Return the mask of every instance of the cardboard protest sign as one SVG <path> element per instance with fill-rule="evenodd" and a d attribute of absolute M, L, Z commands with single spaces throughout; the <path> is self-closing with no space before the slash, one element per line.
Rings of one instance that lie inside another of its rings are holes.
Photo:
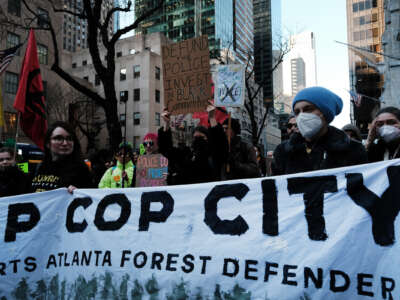
<path fill-rule="evenodd" d="M 137 162 L 136 169 L 136 187 L 162 186 L 166 186 L 166 175 L 168 171 L 168 159 L 160 154 L 153 154 L 151 155 L 140 155 Z"/>
<path fill-rule="evenodd" d="M 290 300 L 313 299 L 317 300 L 400 299 L 400 251 L 399 230 L 400 160 L 390 160 L 378 163 L 281 176 L 177 186 L 105 189 L 76 189 L 72 195 L 64 189 L 0 199 L 0 299 L 18 300 L 29 299 L 207 299 L 213 300 L 248 299 Z"/>
<path fill-rule="evenodd" d="M 217 106 L 234 107 L 239 107 L 244 105 L 245 87 L 245 65 L 236 64 L 234 65 L 221 65 L 217 66 L 217 72 L 215 76 L 215 83 L 214 96 L 215 102 L 213 103 Z"/>
<path fill-rule="evenodd" d="M 198 111 L 204 111 L 207 105 L 207 101 L 211 98 L 211 82 L 210 63 L 208 41 L 207 34 L 199 37 L 164 46 L 162 48 L 163 72 L 164 94 L 164 102 L 169 112 L 173 115 L 191 113 Z"/>

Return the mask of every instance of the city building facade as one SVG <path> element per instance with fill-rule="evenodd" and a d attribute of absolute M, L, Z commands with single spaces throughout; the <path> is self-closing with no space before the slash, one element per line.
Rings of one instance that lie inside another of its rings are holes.
<path fill-rule="evenodd" d="M 161 53 L 161 47 L 169 42 L 163 34 L 159 33 L 155 33 L 148 35 L 138 35 L 124 39 L 120 39 L 116 45 L 115 83 L 117 96 L 119 95 L 119 105 L 118 109 L 123 135 L 126 128 L 126 140 L 133 143 L 134 147 L 138 148 L 144 137 L 149 132 L 156 132 L 161 124 L 161 116 L 164 106 L 164 98 Z M 86 49 L 74 54 L 71 59 L 71 63 L 69 72 L 75 76 L 86 80 L 93 85 L 95 89 L 99 94 L 103 95 L 103 87 L 95 72 L 88 49 Z M 107 146 L 107 133 L 105 127 L 103 131 L 99 136 L 98 147 L 103 147 Z M 101 54 L 104 58 L 105 50 L 101 49 Z"/>
<path fill-rule="evenodd" d="M 87 37 L 87 29 L 88 31 L 87 21 L 78 17 L 78 16 L 68 13 L 62 13 L 63 20 L 62 39 L 63 50 L 73 52 L 88 48 Z M 64 0 L 64 8 L 76 14 L 81 13 L 83 6 L 83 0 Z M 105 20 L 107 14 L 114 6 L 113 0 L 103 0 L 101 11 L 101 20 Z M 110 21 L 110 25 L 108 31 L 110 35 L 113 33 L 114 21 L 114 14 Z M 101 38 L 99 35 L 99 43 L 102 43 Z"/>
<path fill-rule="evenodd" d="M 263 86 L 264 99 L 273 99 L 273 75 L 272 73 L 273 61 L 272 44 L 273 46 L 272 37 L 271 8 L 271 0 L 253 0 L 254 24 L 254 65 L 255 81 Z"/>
<path fill-rule="evenodd" d="M 27 45 L 27 40 L 29 31 L 17 27 L 7 26 L 0 27 L 0 49 L 7 49 L 15 46 L 21 43 L 23 44 L 14 57 L 10 64 L 0 78 L 2 88 L 1 90 L 3 102 L 4 117 L 5 123 L 3 128 L 1 128 L 1 139 L 3 140 L 15 138 L 17 127 L 17 113 L 13 107 L 14 102 L 18 87 L 20 73 Z M 41 73 L 44 89 L 44 94 L 46 99 L 49 92 L 61 80 L 51 70 L 51 65 L 54 59 L 53 41 L 47 31 L 35 30 L 35 34 Z M 24 24 L 24 20 L 28 19 L 32 19 L 32 15 L 25 7 L 22 1 L 13 1 L 2 1 L 0 4 L 0 13 L 5 19 L 18 24 Z M 62 25 L 62 18 L 58 15 L 52 13 L 51 6 L 48 1 L 42 0 L 29 1 L 30 8 L 44 16 L 50 17 L 56 32 L 61 31 Z M 19 135 L 19 142 L 25 142 L 32 143 L 20 130 Z M 34 25 L 38 27 L 45 26 L 40 20 L 36 20 Z M 58 39 L 59 46 L 62 41 L 61 35 Z"/>
<path fill-rule="evenodd" d="M 391 106 L 400 107 L 400 88 L 399 90 L 400 82 L 400 1 L 386 0 L 384 4 L 385 14 L 385 30 L 383 34 L 382 39 L 384 58 L 384 66 L 383 71 L 385 75 L 384 91 L 381 97 L 381 106 Z"/>
<path fill-rule="evenodd" d="M 219 58 L 224 51 L 233 51 L 236 60 L 243 62 L 247 61 L 247 53 L 252 50 L 253 42 L 253 33 L 252 4 L 252 0 L 166 0 L 158 13 L 151 16 L 139 25 L 136 32 L 138 34 L 146 34 L 154 32 L 162 32 L 170 39 L 175 42 L 184 40 L 204 34 L 208 34 L 210 52 L 211 58 Z M 157 5 L 157 2 L 150 0 L 135 0 L 135 15 L 138 16 L 147 10 Z"/>
<path fill-rule="evenodd" d="M 291 51 L 284 57 L 283 64 L 283 94 L 287 96 L 295 96 L 297 92 L 306 87 L 317 86 L 316 57 L 315 36 L 313 32 L 309 31 L 306 31 L 290 37 L 290 43 Z"/>
<path fill-rule="evenodd" d="M 384 84 L 384 76 L 379 71 L 376 65 L 383 61 L 383 56 L 378 54 L 382 51 L 382 36 L 385 28 L 384 15 L 383 0 L 347 0 L 347 28 L 349 63 L 350 90 L 356 94 L 360 95 L 362 98 L 359 106 L 353 104 L 351 108 L 352 110 L 353 122 L 358 126 L 363 134 L 367 134 L 368 130 L 368 125 L 372 120 L 375 111 L 379 109 L 380 105 L 379 99 L 382 95 Z M 354 47 L 371 51 L 376 54 L 369 55 L 373 61 L 367 59 L 362 51 L 357 51 Z"/>

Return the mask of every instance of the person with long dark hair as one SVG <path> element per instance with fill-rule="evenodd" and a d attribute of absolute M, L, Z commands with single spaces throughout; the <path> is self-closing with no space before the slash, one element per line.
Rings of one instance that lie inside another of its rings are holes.
<path fill-rule="evenodd" d="M 44 143 L 45 147 L 45 156 L 43 161 L 36 171 L 32 180 L 32 186 L 33 192 L 39 192 L 51 190 L 59 188 L 66 187 L 70 193 L 77 188 L 89 188 L 93 187 L 92 177 L 88 167 L 84 162 L 81 156 L 81 150 L 79 141 L 73 129 L 66 122 L 58 121 L 50 126 L 46 134 Z"/>

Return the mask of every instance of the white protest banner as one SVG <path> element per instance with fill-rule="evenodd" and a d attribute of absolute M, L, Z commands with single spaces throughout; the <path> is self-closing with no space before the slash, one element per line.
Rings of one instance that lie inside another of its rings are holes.
<path fill-rule="evenodd" d="M 75 190 L 72 196 L 65 189 L 0 199 L 0 299 L 243 299 L 400 299 L 400 245 L 396 238 L 399 234 L 400 220 L 396 218 L 400 209 L 400 159 L 375 164 L 275 177 L 180 186 L 147 188 Z"/>
<path fill-rule="evenodd" d="M 215 80 L 214 99 L 216 106 L 239 107 L 244 105 L 245 85 L 245 65 L 237 64 L 230 65 L 220 65 L 216 66 L 217 70 L 216 74 L 214 76 Z"/>

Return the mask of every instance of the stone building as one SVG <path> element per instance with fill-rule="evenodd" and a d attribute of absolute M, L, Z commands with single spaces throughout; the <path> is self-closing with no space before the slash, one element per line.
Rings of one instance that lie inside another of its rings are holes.
<path fill-rule="evenodd" d="M 148 132 L 156 132 L 161 124 L 161 116 L 164 106 L 163 101 L 164 97 L 161 52 L 161 47 L 169 42 L 167 38 L 161 33 L 155 33 L 147 35 L 138 35 L 124 39 L 119 40 L 116 45 L 116 65 L 115 82 L 117 97 L 119 97 L 119 113 L 123 136 L 126 128 L 126 135 L 127 141 L 132 142 L 135 148 L 138 148 L 144 137 Z M 69 72 L 75 76 L 86 80 L 93 85 L 95 89 L 100 95 L 104 95 L 102 85 L 95 72 L 88 49 L 86 49 L 70 55 L 69 66 Z M 103 147 L 107 146 L 107 131 L 104 129 L 98 140 L 98 147 Z M 103 58 L 105 54 L 104 48 L 100 53 Z"/>

